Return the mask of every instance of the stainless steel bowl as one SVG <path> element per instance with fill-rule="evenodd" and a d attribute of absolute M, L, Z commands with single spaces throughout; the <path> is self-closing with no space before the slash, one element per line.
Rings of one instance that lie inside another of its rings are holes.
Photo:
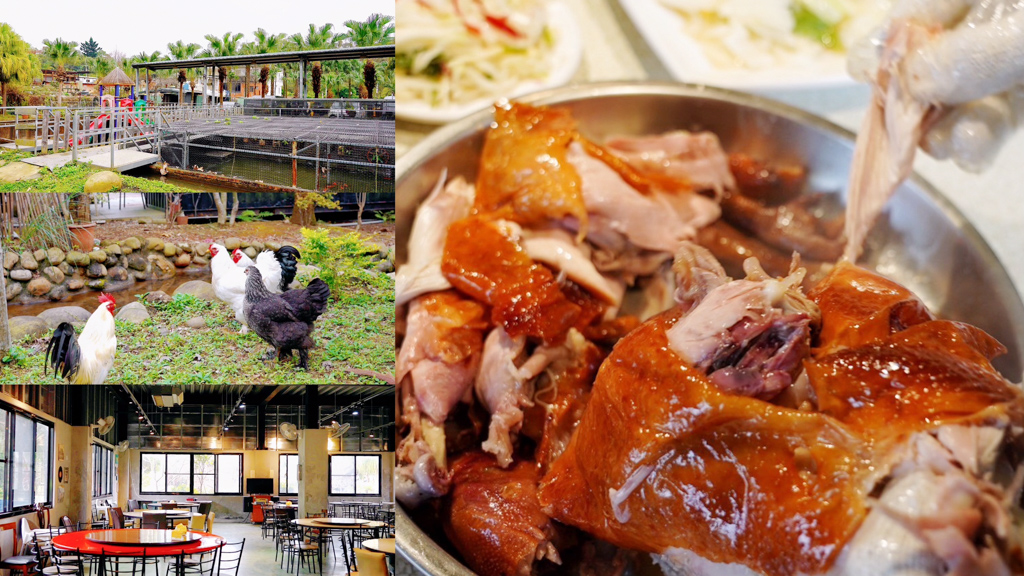
<path fill-rule="evenodd" d="M 757 96 L 693 85 L 657 83 L 607 83 L 557 89 L 534 94 L 522 100 L 537 104 L 566 106 L 572 111 L 585 135 L 599 142 L 612 135 L 658 133 L 676 129 L 704 129 L 716 132 L 728 152 L 743 152 L 765 159 L 797 162 L 808 167 L 811 189 L 844 194 L 855 138 L 852 132 L 806 112 Z M 898 190 L 873 232 L 861 264 L 875 269 L 913 290 L 941 317 L 969 322 L 986 330 L 1007 347 L 1009 352 L 994 363 L 1011 381 L 1021 381 L 1024 352 L 1024 305 L 1001 263 L 959 211 L 931 185 L 915 174 Z M 401 263 L 416 207 L 434 185 L 442 169 L 448 168 L 449 178 L 459 175 L 474 180 L 484 135 L 493 115 L 484 111 L 435 132 L 399 160 L 396 202 L 398 259 Z M 397 523 L 399 555 L 407 562 L 428 574 L 462 576 L 473 573 L 434 542 L 398 507 Z"/>

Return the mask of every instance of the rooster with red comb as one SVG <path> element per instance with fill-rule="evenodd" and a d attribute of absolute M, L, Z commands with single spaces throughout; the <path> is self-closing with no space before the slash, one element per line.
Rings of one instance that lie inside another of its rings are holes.
<path fill-rule="evenodd" d="M 76 338 L 75 330 L 70 323 L 62 322 L 53 333 L 46 350 L 46 363 L 62 378 L 71 384 L 103 384 L 113 365 L 116 348 L 115 326 L 113 314 L 116 304 L 114 297 L 106 293 L 100 293 L 99 306 L 86 323 L 81 335 Z"/>

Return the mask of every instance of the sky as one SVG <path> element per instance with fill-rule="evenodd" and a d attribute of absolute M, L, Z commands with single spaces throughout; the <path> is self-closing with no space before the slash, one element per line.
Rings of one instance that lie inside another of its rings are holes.
<path fill-rule="evenodd" d="M 310 23 L 316 24 L 333 23 L 335 31 L 344 31 L 344 22 L 348 20 L 364 20 L 374 12 L 395 16 L 395 0 L 289 0 L 273 2 L 266 0 L 177 0 L 167 3 L 137 2 L 103 2 L 99 5 L 83 3 L 79 0 L 1 0 L 0 22 L 6 22 L 33 48 L 42 49 L 44 39 L 60 38 L 81 44 L 92 37 L 108 55 L 117 50 L 129 56 L 144 52 L 160 51 L 162 55 L 168 55 L 167 44 L 180 40 L 206 46 L 205 34 L 214 34 L 221 37 L 227 31 L 244 33 L 242 42 L 253 41 L 253 31 L 261 27 L 269 33 L 305 33 Z"/>

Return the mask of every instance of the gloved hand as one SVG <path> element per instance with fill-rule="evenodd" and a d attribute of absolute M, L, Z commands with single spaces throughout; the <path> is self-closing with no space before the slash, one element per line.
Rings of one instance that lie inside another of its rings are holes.
<path fill-rule="evenodd" d="M 905 58 L 902 67 L 911 95 L 922 101 L 942 105 L 945 113 L 922 137 L 921 148 L 937 159 L 951 159 L 964 170 L 979 172 L 990 164 L 1006 139 L 1024 119 L 1024 0 L 897 0 L 885 24 L 875 33 L 851 49 L 848 64 L 851 75 L 864 81 L 873 77 L 878 65 L 878 54 L 885 41 L 885 34 L 893 21 L 908 20 L 941 30 L 926 44 Z"/>

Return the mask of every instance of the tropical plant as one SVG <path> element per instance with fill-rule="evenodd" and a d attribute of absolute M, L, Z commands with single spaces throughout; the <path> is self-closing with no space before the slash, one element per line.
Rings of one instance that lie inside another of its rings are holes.
<path fill-rule="evenodd" d="M 322 69 L 320 63 L 315 63 L 312 68 L 312 86 L 314 93 L 314 98 L 320 98 L 321 85 Z"/>
<path fill-rule="evenodd" d="M 270 72 L 270 67 L 265 65 L 261 68 L 259 78 L 259 82 L 262 88 L 261 96 L 266 97 L 267 87 L 267 82 Z"/>
<path fill-rule="evenodd" d="M 90 60 L 90 68 L 99 80 L 100 79 L 107 75 L 111 71 L 113 70 L 114 65 L 110 57 L 106 56 L 98 56 Z"/>
<path fill-rule="evenodd" d="M 363 71 L 364 84 L 367 93 L 366 98 L 373 98 L 376 82 L 376 71 L 374 63 L 367 59 L 364 64 L 364 73 Z"/>
<path fill-rule="evenodd" d="M 58 106 L 62 105 L 63 84 L 67 77 L 67 67 L 73 64 L 77 59 L 80 54 L 77 48 L 78 42 L 67 42 L 58 38 L 52 41 L 50 40 L 44 40 L 45 49 L 44 54 L 55 68 L 53 74 L 57 89 Z"/>
<path fill-rule="evenodd" d="M 183 101 L 183 84 L 187 81 L 187 77 L 186 73 L 184 69 L 179 69 L 177 79 L 179 86 L 178 102 L 180 107 Z"/>
<path fill-rule="evenodd" d="M 175 60 L 185 60 L 194 58 L 199 52 L 201 48 L 198 44 L 192 43 L 186 44 L 180 40 L 175 41 L 177 42 L 167 44 L 167 47 L 170 54 Z"/>
<path fill-rule="evenodd" d="M 262 28 L 258 28 L 254 33 L 255 41 L 252 45 L 252 53 L 261 54 L 279 52 L 287 49 L 289 43 L 285 33 L 271 34 Z M 271 82 L 271 95 L 275 92 L 275 88 L 277 66 L 264 67 Z M 261 69 L 262 96 L 266 97 L 267 94 L 266 81 L 263 76 L 263 70 Z"/>
<path fill-rule="evenodd" d="M 81 51 L 84 56 L 88 58 L 95 58 L 101 54 L 101 50 L 97 42 L 96 43 L 91 36 L 88 41 L 82 43 L 80 46 Z"/>
<path fill-rule="evenodd" d="M 204 36 L 208 43 L 207 48 L 202 51 L 201 56 L 225 56 L 238 55 L 240 46 L 239 43 L 244 34 L 227 32 L 221 37 L 210 34 Z"/>
<path fill-rule="evenodd" d="M 376 77 L 378 89 L 378 96 L 382 98 L 395 95 L 395 59 L 391 58 L 386 65 L 376 67 Z"/>
<path fill-rule="evenodd" d="M 224 101 L 223 95 L 224 91 L 224 84 L 227 77 L 227 69 L 223 66 L 219 66 L 218 68 L 219 90 L 219 94 L 221 103 L 221 107 L 223 107 Z"/>
<path fill-rule="evenodd" d="M 311 23 L 305 35 L 299 33 L 291 35 L 289 38 L 298 50 L 321 50 L 335 47 L 340 43 L 342 35 L 333 32 L 334 25 L 331 23 L 324 24 L 319 27 Z M 320 66 L 320 62 L 313 62 L 314 69 Z M 296 95 L 298 96 L 300 89 L 296 89 Z M 314 88 L 314 93 L 320 92 Z"/>
<path fill-rule="evenodd" d="M 34 67 L 29 45 L 6 23 L 0 23 L 0 106 L 6 106 L 8 85 L 16 82 L 19 83 L 30 82 L 37 73 L 38 69 Z"/>
<path fill-rule="evenodd" d="M 341 38 L 345 43 L 356 46 L 373 46 L 394 44 L 394 16 L 375 13 L 369 16 L 365 21 L 349 20 L 344 23 L 349 32 L 341 33 Z"/>

